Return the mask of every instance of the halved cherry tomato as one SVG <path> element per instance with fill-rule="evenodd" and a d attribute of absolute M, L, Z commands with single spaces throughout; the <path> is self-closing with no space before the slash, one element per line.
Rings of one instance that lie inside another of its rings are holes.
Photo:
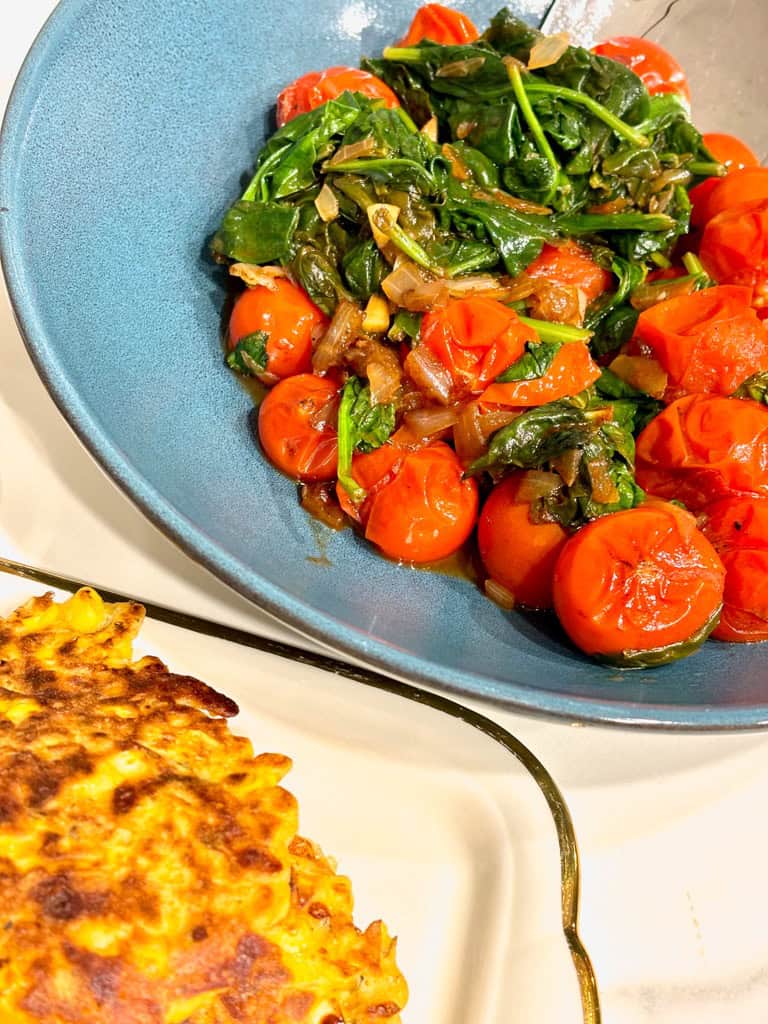
<path fill-rule="evenodd" d="M 728 174 L 734 173 L 739 170 L 759 166 L 759 159 L 748 146 L 735 136 L 721 133 L 708 133 L 703 135 L 704 144 L 715 159 L 725 166 Z M 703 227 L 708 217 L 708 204 L 713 192 L 722 181 L 721 177 L 710 177 L 689 191 L 689 197 L 692 202 L 691 223 L 694 228 Z"/>
<path fill-rule="evenodd" d="M 748 400 L 707 395 L 689 395 L 672 403 L 648 424 L 637 439 L 636 479 L 639 485 L 649 493 L 667 499 L 679 499 L 694 513 L 701 512 L 710 502 L 734 494 L 752 494 L 768 496 L 768 408 Z"/>
<path fill-rule="evenodd" d="M 649 355 L 659 363 L 668 376 L 667 402 L 690 393 L 713 393 L 726 396 L 732 394 L 740 384 L 755 372 L 768 369 L 768 331 L 750 306 L 751 289 L 733 286 L 720 286 L 668 299 L 641 312 L 629 350 Z"/>
<path fill-rule="evenodd" d="M 681 95 L 690 104 L 691 96 L 685 73 L 681 66 L 664 48 L 648 39 L 628 36 L 616 36 L 593 47 L 593 52 L 621 63 L 630 68 L 638 75 L 651 95 L 663 93 L 675 93 Z"/>
<path fill-rule="evenodd" d="M 570 538 L 561 551 L 554 573 L 554 608 L 570 639 L 584 652 L 623 664 L 649 664 L 691 652 L 680 645 L 690 644 L 694 648 L 703 641 L 722 603 L 725 572 L 716 551 L 696 526 L 694 517 L 677 506 L 656 502 L 595 519 Z"/>
<path fill-rule="evenodd" d="M 708 273 L 717 281 L 737 285 L 743 285 L 753 289 L 752 303 L 759 309 L 764 309 L 768 304 L 768 198 L 744 203 L 726 210 L 710 219 L 705 227 L 700 246 L 700 257 Z"/>
<path fill-rule="evenodd" d="M 527 276 L 537 279 L 543 279 L 557 285 L 577 288 L 582 292 L 587 304 L 609 289 L 613 281 L 613 276 L 610 272 L 597 264 L 587 249 L 574 242 L 568 242 L 563 245 L 556 246 L 545 244 L 541 253 L 526 269 Z"/>
<path fill-rule="evenodd" d="M 483 405 L 503 405 L 515 407 L 527 407 L 540 405 L 566 397 L 577 395 L 594 383 L 600 376 L 600 369 L 592 358 L 586 345 L 581 342 L 570 342 L 562 345 L 545 374 L 539 378 L 506 383 L 492 383 L 483 393 L 481 399 Z"/>
<path fill-rule="evenodd" d="M 278 469 L 295 479 L 311 482 L 334 479 L 337 468 L 337 433 L 332 425 L 332 405 L 338 393 L 338 386 L 328 379 L 309 374 L 300 374 L 283 379 L 267 394 L 259 409 L 259 437 L 265 453 Z M 327 421 L 323 412 L 325 408 L 328 412 Z"/>
<path fill-rule="evenodd" d="M 535 523 L 530 519 L 530 501 L 521 501 L 518 496 L 523 474 L 515 473 L 505 478 L 494 488 L 483 507 L 478 524 L 478 545 L 481 558 L 490 577 L 511 592 L 516 602 L 529 607 L 543 609 L 553 607 L 552 584 L 555 565 L 560 552 L 569 535 L 558 523 Z"/>
<path fill-rule="evenodd" d="M 735 642 L 751 642 L 768 640 L 768 499 L 751 497 L 726 498 L 708 509 L 703 521 L 702 530 L 718 552 L 726 570 L 724 605 L 719 624 L 712 634 L 717 639 Z"/>
<path fill-rule="evenodd" d="M 283 378 L 311 370 L 312 340 L 328 322 L 327 317 L 313 303 L 305 291 L 285 278 L 275 278 L 273 286 L 258 286 L 244 290 L 236 301 L 229 321 L 229 349 L 234 348 L 241 339 L 253 333 L 262 331 L 268 334 L 266 378 Z"/>
<path fill-rule="evenodd" d="M 437 3 L 431 3 L 418 8 L 406 36 L 397 44 L 402 47 L 412 46 L 426 39 L 444 45 L 456 45 L 474 42 L 479 38 L 479 32 L 471 20 L 464 14 Z"/>
<path fill-rule="evenodd" d="M 424 316 L 421 327 L 421 341 L 440 361 L 450 373 L 457 397 L 480 392 L 524 353 L 526 342 L 539 340 L 536 332 L 521 322 L 517 314 L 497 300 L 476 297 L 454 300 Z"/>
<path fill-rule="evenodd" d="M 449 556 L 461 547 L 469 537 L 477 520 L 478 494 L 476 481 L 462 478 L 463 468 L 454 451 L 442 441 L 424 447 L 408 448 L 394 441 L 368 454 L 356 454 L 353 459 L 352 476 L 369 493 L 361 508 L 353 513 L 363 524 L 366 538 L 390 558 L 415 563 L 432 562 Z M 343 509 L 350 512 L 350 501 L 339 484 L 337 490 Z"/>
<path fill-rule="evenodd" d="M 335 66 L 320 72 L 309 72 L 286 87 L 277 97 L 277 122 L 279 128 L 300 114 L 308 112 L 339 96 L 345 91 L 360 93 L 372 99 L 383 99 L 387 107 L 394 108 L 400 105 L 397 96 L 382 80 L 370 73 L 363 70 L 344 66 Z"/>

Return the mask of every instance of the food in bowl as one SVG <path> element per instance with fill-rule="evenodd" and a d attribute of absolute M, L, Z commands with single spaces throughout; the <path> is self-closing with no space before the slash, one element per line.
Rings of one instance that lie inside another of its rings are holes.
<path fill-rule="evenodd" d="M 690 120 L 688 83 L 677 61 L 650 41 L 620 37 L 588 51 L 561 35 L 545 36 L 502 9 L 482 33 L 461 13 L 433 3 L 418 10 L 406 37 L 357 69 L 338 67 L 303 74 L 277 97 L 278 127 L 258 156 L 253 177 L 211 241 L 213 254 L 243 284 L 229 319 L 227 362 L 269 388 L 258 418 L 261 448 L 275 466 L 299 482 L 304 506 L 332 525 L 352 524 L 386 558 L 427 567 L 477 540 L 486 593 L 505 608 L 554 609 L 572 641 L 588 654 L 623 667 L 646 667 L 694 653 L 710 634 L 733 640 L 762 640 L 761 628 L 716 629 L 738 592 L 738 623 L 764 622 L 756 588 L 728 584 L 728 545 L 717 528 L 702 532 L 710 500 L 761 495 L 768 461 L 768 332 L 763 320 L 768 308 L 768 174 L 744 143 L 724 135 L 701 136 Z M 757 562 L 739 559 L 742 576 Z"/>
<path fill-rule="evenodd" d="M 0 623 L 0 859 L 0 1020 L 15 1024 L 87 1024 L 106 1021 L 140 1021 L 144 1024 L 219 1024 L 235 1021 L 269 1021 L 275 1024 L 361 1024 L 373 1020 L 399 1021 L 408 991 L 395 959 L 395 943 L 380 920 L 361 932 L 353 924 L 351 887 L 315 843 L 298 835 L 297 801 L 280 784 L 292 762 L 276 753 L 254 754 L 250 741 L 230 733 L 225 719 L 237 714 L 237 704 L 197 679 L 172 673 L 155 657 L 132 660 L 132 643 L 144 616 L 140 604 L 105 604 L 93 590 L 84 589 L 62 604 L 49 595 L 33 599 Z"/>

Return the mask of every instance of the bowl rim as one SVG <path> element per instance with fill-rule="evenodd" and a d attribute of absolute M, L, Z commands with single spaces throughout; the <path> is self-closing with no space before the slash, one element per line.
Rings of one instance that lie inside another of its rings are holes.
<path fill-rule="evenodd" d="M 23 146 L 28 116 L 40 93 L 47 63 L 70 25 L 93 0 L 60 0 L 35 38 L 14 82 L 0 133 L 0 259 L 15 319 L 29 356 L 57 408 L 91 456 L 151 523 L 192 559 L 279 622 L 287 624 L 303 636 L 404 680 L 527 714 L 606 725 L 689 731 L 747 730 L 768 727 L 768 703 L 737 707 L 683 704 L 654 704 L 571 696 L 492 676 L 459 671 L 397 648 L 345 624 L 292 596 L 212 542 L 166 499 L 131 464 L 98 425 L 56 358 L 25 281 L 13 219 L 10 215 L 19 164 L 16 158 Z"/>

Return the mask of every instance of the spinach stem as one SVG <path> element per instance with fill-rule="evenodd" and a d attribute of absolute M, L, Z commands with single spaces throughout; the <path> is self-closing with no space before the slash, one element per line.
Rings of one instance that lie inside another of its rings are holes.
<path fill-rule="evenodd" d="M 383 50 L 382 56 L 384 60 L 398 61 L 404 63 L 417 63 L 421 60 L 422 50 L 418 47 L 388 47 Z"/>
<path fill-rule="evenodd" d="M 261 201 L 267 201 L 269 196 L 265 181 L 265 177 L 270 170 L 280 162 L 288 146 L 274 151 L 257 169 L 254 174 L 241 199 L 245 201 L 255 201 L 256 197 L 257 191 L 261 193 L 260 197 Z"/>
<path fill-rule="evenodd" d="M 615 214 L 579 214 L 558 218 L 557 223 L 558 227 L 567 234 L 598 234 L 603 231 L 624 230 L 633 230 L 653 232 L 667 231 L 673 228 L 677 222 L 673 218 L 665 214 L 623 213 Z"/>
<path fill-rule="evenodd" d="M 332 165 L 325 165 L 324 170 L 325 174 L 336 173 L 346 173 L 369 174 L 377 172 L 385 172 L 389 169 L 407 168 L 413 171 L 415 176 L 421 178 L 429 188 L 433 189 L 435 184 L 431 175 L 427 169 L 415 161 L 402 158 L 368 158 L 350 160 Z"/>
<path fill-rule="evenodd" d="M 639 148 L 648 148 L 651 144 L 650 140 L 643 134 L 622 120 L 601 104 L 586 94 L 563 86 L 558 86 L 529 77 L 522 85 L 528 95 L 551 95 L 576 105 L 583 106 L 612 129 L 615 133 L 631 142 Z"/>
<path fill-rule="evenodd" d="M 376 228 L 390 240 L 398 248 L 413 260 L 413 262 L 439 276 L 443 276 L 448 273 L 437 264 L 433 262 L 421 245 L 408 235 L 385 210 L 372 211 Z"/>
<path fill-rule="evenodd" d="M 694 277 L 703 276 L 708 276 L 702 263 L 698 256 L 692 252 L 688 252 L 683 257 L 682 261 L 689 274 Z"/>
<path fill-rule="evenodd" d="M 534 137 L 540 152 L 553 170 L 555 175 L 555 183 L 548 193 L 544 205 L 548 205 L 556 192 L 560 177 L 561 171 L 560 165 L 547 139 L 543 129 L 533 109 L 525 89 L 519 67 L 515 64 L 510 64 L 507 69 L 511 85 L 520 110 Z"/>
<path fill-rule="evenodd" d="M 534 329 L 538 334 L 541 341 L 570 343 L 571 342 L 588 342 L 593 333 L 588 329 L 531 318 L 524 316 L 519 316 L 520 322 Z"/>
<path fill-rule="evenodd" d="M 351 410 L 355 400 L 355 395 L 348 381 L 342 393 L 338 416 L 338 439 L 337 472 L 338 480 L 354 503 L 359 505 L 366 498 L 366 492 L 351 476 L 353 445 Z"/>
<path fill-rule="evenodd" d="M 337 189 L 351 199 L 365 212 L 375 201 L 367 192 L 365 188 L 358 179 L 351 177 L 345 177 L 336 179 L 334 183 Z"/>
<path fill-rule="evenodd" d="M 412 134 L 417 134 L 419 130 L 416 124 L 407 112 L 402 106 L 397 106 L 396 112 L 400 119 Z"/>
<path fill-rule="evenodd" d="M 727 168 L 722 164 L 718 162 L 694 161 L 685 165 L 685 169 L 694 175 L 708 177 L 724 177 L 727 172 Z"/>

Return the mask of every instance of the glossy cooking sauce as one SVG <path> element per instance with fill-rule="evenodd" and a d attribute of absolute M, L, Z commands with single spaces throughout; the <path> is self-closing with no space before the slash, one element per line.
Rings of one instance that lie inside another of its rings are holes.
<path fill-rule="evenodd" d="M 474 534 L 458 551 L 444 559 L 428 563 L 396 563 L 407 569 L 432 572 L 468 581 L 483 591 L 485 573 L 479 555 Z M 311 563 L 330 568 L 333 564 L 328 556 L 328 542 L 334 529 L 305 509 L 317 552 L 304 557 Z M 270 389 L 257 378 L 240 374 L 234 374 L 253 401 L 254 408 L 249 415 L 249 426 L 254 444 L 259 446 L 258 431 L 258 408 Z M 227 329 L 233 303 L 239 289 L 230 292 L 222 310 L 220 339 L 223 353 L 227 354 Z M 350 521 L 345 519 L 343 528 L 358 529 Z M 371 551 L 376 557 L 387 558 L 371 545 Z M 297 490 L 298 501 L 301 493 Z"/>

